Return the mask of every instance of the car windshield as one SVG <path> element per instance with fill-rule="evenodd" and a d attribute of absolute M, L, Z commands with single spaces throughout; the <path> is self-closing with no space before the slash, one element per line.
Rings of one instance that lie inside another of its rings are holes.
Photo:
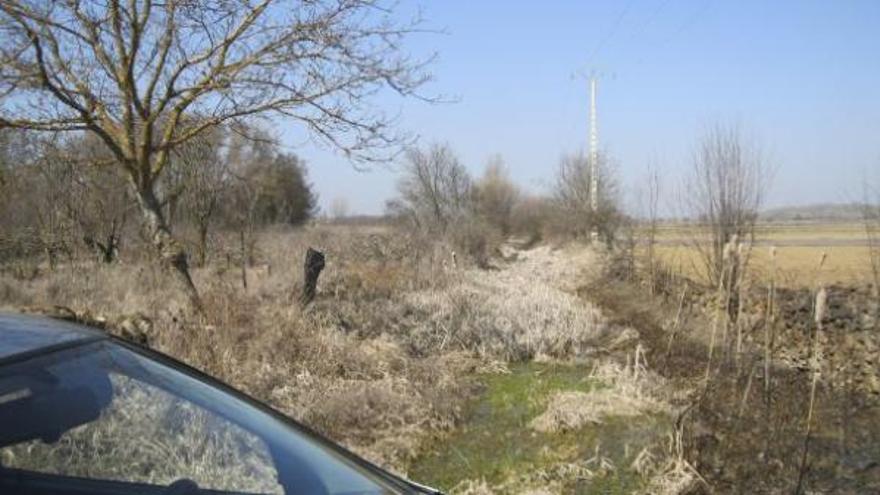
<path fill-rule="evenodd" d="M 114 343 L 102 341 L 0 367 L 0 493 L 46 494 L 125 493 L 195 494 L 208 493 L 366 495 L 397 494 L 380 477 L 321 440 L 220 389 Z"/>

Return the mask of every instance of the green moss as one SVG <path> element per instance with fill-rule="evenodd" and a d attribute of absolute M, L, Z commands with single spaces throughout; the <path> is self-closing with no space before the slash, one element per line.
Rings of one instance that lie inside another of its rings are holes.
<path fill-rule="evenodd" d="M 627 467 L 626 454 L 631 455 L 656 437 L 659 418 L 611 418 L 600 425 L 588 426 L 576 431 L 553 433 L 537 432 L 528 427 L 531 420 L 544 411 L 548 400 L 556 392 L 565 390 L 589 392 L 603 386 L 600 382 L 590 379 L 588 367 L 556 364 L 526 363 L 513 366 L 509 374 L 494 374 L 481 377 L 486 390 L 470 407 L 465 423 L 456 431 L 440 441 L 411 465 L 409 475 L 414 479 L 447 491 L 463 480 L 483 480 L 492 485 L 522 474 L 549 468 L 555 464 L 587 459 L 593 456 L 597 445 L 601 445 L 601 452 L 618 465 Z M 569 488 L 578 493 L 630 493 L 643 481 L 623 468 L 588 485 L 582 483 Z"/>

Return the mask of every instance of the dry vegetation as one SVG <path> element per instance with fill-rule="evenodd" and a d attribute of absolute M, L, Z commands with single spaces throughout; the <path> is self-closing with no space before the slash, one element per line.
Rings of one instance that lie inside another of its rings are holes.
<path fill-rule="evenodd" d="M 701 251 L 689 244 L 704 233 L 692 225 L 660 229 L 652 260 L 648 249 L 637 250 L 636 272 L 626 272 L 639 287 L 613 289 L 600 305 L 613 322 L 620 319 L 640 329 L 651 351 L 649 356 L 664 376 L 681 378 L 696 393 L 682 422 L 686 455 L 714 491 L 729 492 L 748 487 L 753 491 L 807 493 L 812 490 L 840 493 L 864 493 L 880 486 L 875 470 L 857 459 L 873 456 L 880 425 L 876 422 L 880 381 L 874 361 L 878 346 L 877 333 L 880 303 L 870 263 L 874 250 L 862 226 L 827 224 L 757 226 L 758 242 L 744 242 L 734 237 L 724 246 L 715 283 L 703 269 Z"/>
<path fill-rule="evenodd" d="M 656 211 L 644 225 L 627 221 L 613 205 L 595 215 L 589 211 L 589 162 L 573 157 L 563 159 L 554 195 L 545 198 L 527 197 L 510 181 L 500 160 L 494 159 L 480 178 L 473 179 L 448 145 L 410 150 L 404 160 L 398 195 L 383 222 L 351 226 L 338 221 L 293 227 L 310 213 L 309 198 L 291 208 L 292 196 L 309 194 L 299 167 L 297 188 L 274 194 L 273 163 L 294 158 L 242 142 L 215 158 L 249 174 L 219 175 L 214 201 L 229 203 L 224 208 L 193 202 L 206 177 L 179 176 L 188 215 L 175 221 L 177 236 L 198 253 L 198 265 L 190 270 L 199 298 L 197 305 L 132 227 L 112 231 L 116 251 L 97 259 L 76 240 L 91 224 L 76 219 L 108 220 L 108 209 L 89 204 L 77 217 L 68 211 L 7 209 L 10 245 L 0 260 L 0 304 L 4 309 L 46 311 L 94 324 L 164 351 L 257 397 L 382 465 L 458 493 L 651 493 L 728 492 L 747 485 L 757 491 L 801 491 L 807 487 L 845 491 L 878 486 L 873 466 L 859 460 L 873 456 L 880 429 L 874 413 L 880 381 L 873 358 L 879 350 L 877 289 L 849 278 L 877 258 L 874 217 L 866 215 L 867 244 L 855 245 L 856 229 L 829 227 L 828 232 L 759 224 L 754 214 L 760 200 L 751 167 L 735 168 L 732 176 L 716 170 L 730 165 L 724 152 L 738 158 L 735 134 L 722 134 L 697 156 L 698 167 L 711 182 L 695 208 L 709 222 L 671 227 L 656 222 Z M 39 174 L 46 160 L 16 166 L 5 187 L 23 196 L 23 183 L 47 198 L 58 185 Z M 303 254 L 317 248 L 327 259 L 315 300 L 301 303 Z M 742 200 L 719 207 L 712 201 L 717 188 L 733 188 Z M 28 213 L 66 229 L 26 230 Z M 612 249 L 579 244 L 595 226 Z M 50 254 L 52 245 L 72 246 L 61 257 Z M 195 211 L 212 211 L 204 229 Z M 25 464 L 50 454 L 35 449 Z M 159 464 L 152 480 L 163 480 Z M 230 480 L 247 478 L 230 470 Z"/>
<path fill-rule="evenodd" d="M 416 147 L 370 99 L 385 92 L 431 100 L 419 92 L 431 78 L 425 63 L 406 54 L 403 41 L 424 28 L 420 20 L 397 23 L 393 6 L 374 0 L 231 2 L 112 2 L 0 1 L 0 240 L 0 309 L 46 312 L 99 326 L 172 355 L 272 405 L 382 465 L 458 493 L 880 493 L 880 377 L 876 361 L 880 346 L 880 215 L 877 198 L 867 198 L 862 224 L 761 224 L 759 216 L 774 167 L 736 125 L 714 125 L 698 140 L 680 206 L 689 225 L 659 223 L 660 176 L 649 179 L 645 219 L 628 218 L 619 208 L 620 190 L 610 155 L 596 165 L 581 155 L 564 155 L 547 195 L 529 195 L 512 182 L 499 156 L 476 178 L 447 143 Z M 347 198 L 333 201 L 334 224 L 311 224 L 316 202 L 302 160 L 281 148 L 259 123 L 268 116 L 285 116 L 360 164 L 385 160 L 403 150 L 397 194 L 381 223 L 343 226 Z M 95 475 L 76 442 L 88 437 L 102 445 L 112 433 L 85 428 L 52 449 L 23 446 L 2 450 L 3 460 L 27 467 L 63 458 L 75 473 Z M 148 481 L 168 482 L 163 462 L 174 458 L 174 438 L 132 443 Z M 303 297 L 303 256 L 312 247 L 327 256 L 316 298 Z M 218 438 L 188 462 L 217 464 L 230 447 Z M 157 434 L 121 409 L 104 413 L 148 438 Z M 246 483 L 249 471 L 262 469 L 258 458 L 213 480 Z M 592 208 L 594 177 L 601 183 L 599 209 Z M 605 247 L 579 244 L 599 232 Z M 185 434 L 203 437 L 197 420 Z"/>
<path fill-rule="evenodd" d="M 612 324 L 628 325 L 638 330 L 655 370 L 687 395 L 675 421 L 674 451 L 696 468 L 700 481 L 697 491 L 775 493 L 867 493 L 880 488 L 875 462 L 862 460 L 876 457 L 880 384 L 876 363 L 880 309 L 876 272 L 876 201 L 867 201 L 861 223 L 760 223 L 758 216 L 766 177 L 758 154 L 745 153 L 734 129 L 715 128 L 699 143 L 683 206 L 691 221 L 678 224 L 656 222 L 656 209 L 648 205 L 645 221 L 635 227 L 633 248 L 619 250 L 609 264 L 608 277 L 624 281 L 618 284 L 602 280 L 581 292 L 594 300 Z M 647 198 L 653 197 L 658 185 L 649 183 Z"/>
<path fill-rule="evenodd" d="M 8 309 L 59 310 L 167 352 L 256 396 L 388 468 L 405 473 L 435 445 L 469 424 L 472 400 L 482 395 L 480 384 L 489 376 L 504 376 L 508 366 L 518 362 L 604 363 L 592 371 L 573 369 L 572 393 L 564 387 L 548 389 L 546 398 L 534 404 L 530 418 L 540 431 L 541 418 L 579 417 L 580 408 L 560 403 L 559 394 L 584 393 L 603 402 L 594 411 L 596 420 L 668 414 L 672 409 L 666 401 L 662 380 L 647 369 L 632 332 L 614 326 L 573 291 L 602 264 L 593 252 L 577 246 L 557 249 L 546 244 L 525 250 L 504 245 L 490 270 L 478 268 L 476 259 L 460 258 L 453 267 L 450 244 L 419 244 L 386 226 L 359 227 L 326 225 L 290 231 L 266 231 L 257 236 L 255 265 L 246 269 L 247 289 L 242 288 L 240 268 L 220 254 L 193 274 L 205 301 L 206 315 L 194 314 L 169 287 L 168 273 L 149 264 L 85 262 L 38 267 L 34 276 L 21 280 L 13 270 L 2 274 L 3 306 Z M 532 459 L 492 483 L 458 479 L 454 493 L 467 493 L 471 484 L 498 493 L 523 493 L 541 488 L 557 494 L 583 483 L 635 488 L 672 475 L 671 456 L 663 440 L 665 429 L 650 420 L 651 428 L 639 436 L 638 448 L 609 452 L 564 448 L 554 453 L 543 446 L 544 460 L 532 467 Z M 296 302 L 302 254 L 309 245 L 323 250 L 328 260 L 317 299 L 304 309 Z M 561 429 L 548 428 L 549 440 L 561 435 L 570 442 L 582 434 L 588 447 L 603 427 L 577 420 Z M 605 441 L 635 434 L 615 427 Z M 531 435 L 527 423 L 504 434 Z M 229 471 L 230 482 L 247 483 L 246 476 Z M 594 392 L 579 387 L 580 380 L 598 385 Z M 528 384 L 538 377 L 527 374 L 521 377 Z M 157 467 L 153 481 L 164 479 Z M 695 478 L 684 474 L 689 487 Z"/>
<path fill-rule="evenodd" d="M 206 316 L 193 314 L 168 287 L 167 273 L 150 265 L 77 263 L 55 267 L 41 266 L 33 277 L 23 280 L 7 270 L 0 279 L 4 308 L 62 311 L 81 320 L 107 326 L 112 331 L 145 342 L 238 387 L 314 427 L 381 464 L 402 472 L 420 449 L 422 440 L 449 430 L 462 418 L 462 409 L 473 390 L 473 374 L 499 360 L 522 360 L 538 356 L 561 359 L 587 355 L 608 330 L 598 314 L 576 297 L 548 283 L 572 270 L 571 258 L 541 246 L 516 261 L 516 270 L 486 271 L 466 266 L 452 267 L 449 247 L 414 245 L 387 228 L 325 226 L 289 232 L 264 232 L 257 243 L 258 263 L 247 271 L 248 289 L 242 289 L 239 267 L 229 266 L 223 257 L 193 272 L 206 304 Z M 321 248 L 329 260 L 316 301 L 304 310 L 296 303 L 301 257 L 307 245 Z"/>
<path fill-rule="evenodd" d="M 590 423 L 599 424 L 605 419 L 611 417 L 621 417 L 630 418 L 650 414 L 669 413 L 669 407 L 664 396 L 666 391 L 660 377 L 653 376 L 641 360 L 641 348 L 637 347 L 632 364 L 625 366 L 613 361 L 603 362 L 594 369 L 590 376 L 604 386 L 587 392 L 571 391 L 558 392 L 552 396 L 544 412 L 530 423 L 530 427 L 543 432 L 552 432 L 577 430 Z"/>
<path fill-rule="evenodd" d="M 173 151 L 146 148 L 136 160 L 90 134 L 36 134 L 23 123 L 24 130 L 0 132 L 0 225 L 0 308 L 49 313 L 92 324 L 161 350 L 249 393 L 384 466 L 404 474 L 426 448 L 426 440 L 436 441 L 465 421 L 465 409 L 477 392 L 478 376 L 522 361 L 583 359 L 596 354 L 602 342 L 614 341 L 614 332 L 595 309 L 574 294 L 583 268 L 596 263 L 585 249 L 558 250 L 539 242 L 548 238 L 583 238 L 594 227 L 611 236 L 620 215 L 610 200 L 599 215 L 589 211 L 589 163 L 581 158 L 563 159 L 556 191 L 550 198 L 527 197 L 512 183 L 500 158 L 492 159 L 481 177 L 474 179 L 447 144 L 406 151 L 397 199 L 389 203 L 389 218 L 367 225 L 320 224 L 296 228 L 314 214 L 314 199 L 303 162 L 280 148 L 259 126 L 221 126 L 175 145 Z M 303 298 L 303 255 L 312 247 L 327 257 L 316 299 Z M 149 165 L 159 152 L 162 166 L 133 182 L 125 172 Z M 129 213 L 141 211 L 142 222 L 130 222 Z M 400 77 L 408 77 L 411 67 L 401 67 Z M 518 235 L 515 248 L 506 240 Z M 122 164 L 123 171 L 103 164 Z M 582 222 L 568 222 L 575 214 Z"/>
<path fill-rule="evenodd" d="M 445 277 L 439 260 L 423 259 L 412 247 L 398 246 L 402 252 L 395 254 L 392 236 L 352 230 L 318 228 L 291 233 L 265 233 L 258 243 L 261 265 L 248 270 L 248 290 L 242 289 L 239 270 L 221 261 L 195 271 L 195 280 L 203 288 L 206 316 L 193 315 L 169 287 L 168 275 L 161 269 L 146 265 L 80 263 L 68 265 L 26 281 L 7 273 L 2 278 L 2 303 L 7 309 L 64 307 L 87 322 L 104 322 L 112 330 L 143 341 L 238 387 L 344 442 L 376 461 L 399 468 L 413 454 L 419 437 L 431 429 L 448 428 L 456 420 L 459 404 L 449 398 L 466 396 L 460 374 L 473 368 L 477 362 L 464 353 L 444 352 L 415 358 L 409 350 L 420 345 L 408 338 L 414 322 L 407 314 L 420 308 L 403 300 L 408 292 L 429 286 L 443 291 Z M 322 281 L 322 297 L 304 311 L 295 299 L 302 255 L 307 245 L 321 246 L 331 261 Z"/>
<path fill-rule="evenodd" d="M 210 229 L 203 263 L 191 271 L 203 305 L 197 312 L 166 269 L 154 262 L 148 246 L 131 237 L 110 264 L 77 251 L 55 262 L 35 252 L 9 253 L 0 273 L 0 302 L 5 309 L 47 311 L 95 324 L 168 353 L 246 391 L 386 467 L 461 493 L 563 493 L 602 490 L 618 493 L 688 493 L 751 486 L 758 490 L 790 490 L 798 484 L 847 491 L 877 481 L 856 458 L 870 456 L 880 427 L 873 418 L 872 394 L 880 393 L 880 378 L 869 361 L 879 348 L 872 332 L 877 320 L 876 292 L 851 285 L 828 286 L 824 300 L 825 315 L 817 321 L 813 309 L 819 287 L 844 280 L 839 251 L 865 247 L 845 245 L 856 230 L 828 229 L 837 244 L 818 250 L 797 236 L 799 229 L 780 227 L 779 247 L 770 254 L 769 241 L 745 242 L 733 231 L 721 251 L 714 282 L 693 275 L 714 251 L 693 249 L 693 242 L 705 234 L 691 227 L 673 229 L 651 222 L 635 231 L 656 227 L 650 251 L 625 242 L 606 252 L 563 241 L 588 233 L 589 222 L 565 228 L 560 220 L 574 213 L 561 200 L 526 198 L 510 183 L 500 162 L 493 162 L 483 177 L 473 181 L 447 147 L 409 154 L 409 173 L 401 183 L 401 201 L 393 205 L 396 221 L 366 225 L 318 224 L 297 228 L 251 223 L 245 228 Z M 310 246 L 324 252 L 327 262 L 315 301 L 300 304 L 303 255 Z M 668 253 L 687 249 L 694 260 L 688 270 Z M 771 467 L 756 475 L 754 455 L 761 455 Z M 230 482 L 247 483 L 247 473 L 228 472 Z M 160 459 L 144 458 L 156 464 L 154 481 L 163 481 Z M 33 449 L 27 463 L 52 454 Z M 443 452 L 466 456 L 463 467 Z M 684 232 L 689 247 L 674 245 Z M 776 232 L 755 224 L 760 236 Z M 806 260 L 788 259 L 801 249 Z"/>

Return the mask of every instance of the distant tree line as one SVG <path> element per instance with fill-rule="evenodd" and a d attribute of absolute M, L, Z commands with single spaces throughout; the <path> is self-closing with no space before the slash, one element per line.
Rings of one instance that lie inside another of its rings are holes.
<path fill-rule="evenodd" d="M 107 263 L 116 261 L 125 247 L 148 242 L 142 231 L 137 204 L 126 178 L 114 163 L 115 158 L 100 140 L 89 134 L 49 134 L 3 128 L 0 132 L 0 262 L 40 255 L 51 265 L 85 250 Z M 234 231 L 248 245 L 255 229 L 274 224 L 299 225 L 311 218 L 316 212 L 316 196 L 308 180 L 306 165 L 297 155 L 283 150 L 265 132 L 251 129 L 247 135 L 224 127 L 218 127 L 179 147 L 172 153 L 166 170 L 156 187 L 158 201 L 171 231 L 188 245 L 198 264 L 204 264 L 210 254 L 211 234 L 219 230 Z"/>

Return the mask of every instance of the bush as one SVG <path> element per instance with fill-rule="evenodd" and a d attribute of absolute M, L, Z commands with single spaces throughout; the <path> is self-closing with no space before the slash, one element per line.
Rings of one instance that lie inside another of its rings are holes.
<path fill-rule="evenodd" d="M 474 205 L 477 215 L 505 235 L 509 234 L 512 230 L 513 214 L 514 209 L 520 198 L 519 190 L 509 177 L 500 156 L 496 156 L 488 164 L 481 179 L 477 183 L 474 188 Z"/>
<path fill-rule="evenodd" d="M 550 222 L 554 215 L 554 207 L 551 201 L 546 198 L 535 196 L 528 196 L 521 199 L 515 206 L 513 212 L 512 231 L 517 235 L 526 237 L 527 245 L 533 245 L 546 237 L 551 233 L 549 227 Z"/>

